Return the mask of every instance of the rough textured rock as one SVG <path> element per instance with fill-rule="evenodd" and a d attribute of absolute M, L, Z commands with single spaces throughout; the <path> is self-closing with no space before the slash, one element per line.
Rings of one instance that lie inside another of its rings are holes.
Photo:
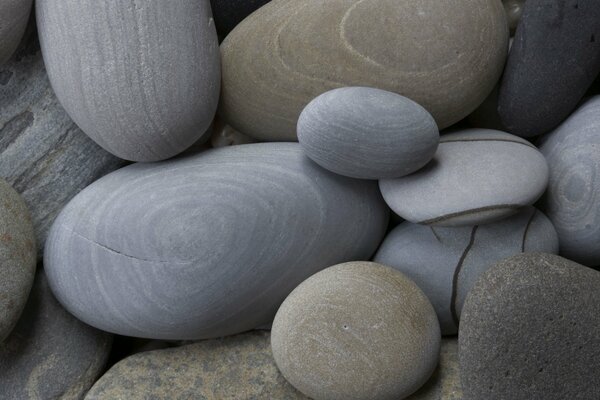
<path fill-rule="evenodd" d="M 466 296 L 480 275 L 497 262 L 507 257 L 523 252 L 538 252 L 557 253 L 559 244 L 556 232 L 548 218 L 532 207 L 528 207 L 515 215 L 490 224 L 456 228 L 432 227 L 404 222 L 389 233 L 377 252 L 373 261 L 396 268 L 416 282 L 429 298 L 437 312 L 443 334 L 448 335 L 456 334 L 463 304 Z"/>
<path fill-rule="evenodd" d="M 96 330 L 80 322 L 62 308 L 54 298 L 47 283 L 43 270 L 40 269 L 37 274 L 29 300 L 20 320 L 12 333 L 0 346 L 0 399 L 12 400 L 16 399 L 39 400 L 53 399 L 68 400 L 81 399 L 101 372 L 110 351 L 111 336 Z"/>
<path fill-rule="evenodd" d="M 507 20 L 511 33 L 514 33 L 523 13 L 523 8 L 526 0 L 502 0 L 505 9 Z"/>
<path fill-rule="evenodd" d="M 297 287 L 283 302 L 273 322 L 272 335 L 272 349 L 277 366 L 288 381 L 303 393 L 316 400 L 356 400 L 360 399 L 389 400 L 403 399 L 417 390 L 429 379 L 438 362 L 440 347 L 440 330 L 435 311 L 423 292 L 407 277 L 392 268 L 369 262 L 350 262 L 328 268 L 312 276 Z"/>
<path fill-rule="evenodd" d="M 17 48 L 26 29 L 33 2 L 33 0 L 0 0 L 0 66 L 9 60 L 11 56 Z"/>
<path fill-rule="evenodd" d="M 469 295 L 464 306 L 459 335 L 459 361 L 465 400 L 499 399 L 524 400 L 536 399 L 553 400 L 576 399 L 600 399 L 600 344 L 598 311 L 600 307 L 600 272 L 594 270 L 557 256 L 540 253 L 529 253 L 507 259 L 499 263 L 483 275 Z"/>
<path fill-rule="evenodd" d="M 589 266 L 600 266 L 600 95 L 586 102 L 568 119 L 554 131 L 544 136 L 540 142 L 540 150 L 547 160 L 550 171 L 548 190 L 542 202 L 542 207 L 555 226 L 559 235 L 561 255 Z"/>
<path fill-rule="evenodd" d="M 22 195 L 30 210 L 34 225 L 40 259 L 48 231 L 56 215 L 73 196 L 96 179 L 124 164 L 123 160 L 116 158 L 97 145 L 80 130 L 61 107 L 52 90 L 44 66 L 35 28 L 27 32 L 27 38 L 10 62 L 0 68 L 0 174 Z"/>
<path fill-rule="evenodd" d="M 447 127 L 467 116 L 485 99 L 499 78 L 503 68 L 508 42 L 508 31 L 503 4 L 497 0 L 465 0 L 449 3 L 436 0 L 349 0 L 324 2 L 320 0 L 274 0 L 262 7 L 236 27 L 224 41 L 221 47 L 223 67 L 223 84 L 219 111 L 226 122 L 238 130 L 261 140 L 295 140 L 297 120 L 303 108 L 315 97 L 329 90 L 346 86 L 376 87 L 401 94 L 420 104 L 433 115 L 440 129 Z"/>
<path fill-rule="evenodd" d="M 4 180 L 0 178 L 0 343 L 4 340 L 12 330 L 25 306 L 34 278 L 36 266 L 36 251 L 34 230 L 29 212 L 23 200 L 15 190 Z"/>
<path fill-rule="evenodd" d="M 438 146 L 439 132 L 434 119 L 424 108 L 407 98 L 397 94 L 379 89 L 362 87 L 347 87 L 332 90 L 318 96 L 305 107 L 300 116 L 297 127 L 298 139 L 305 152 L 311 159 L 330 171 L 346 176 L 364 179 L 394 178 L 407 175 L 421 168 L 431 160 Z"/>
<path fill-rule="evenodd" d="M 297 143 L 263 143 L 214 149 L 192 156 L 159 163 L 131 165 L 109 174 L 84 190 L 66 206 L 55 222 L 46 245 L 45 263 L 51 286 L 62 304 L 79 318 L 93 326 L 119 334 L 160 339 L 195 339 L 224 336 L 255 328 L 271 321 L 279 305 L 295 286 L 314 273 L 335 263 L 371 257 L 383 237 L 388 220 L 388 211 L 374 182 L 349 179 L 326 171 L 305 157 Z"/>
<path fill-rule="evenodd" d="M 471 225 L 492 222 L 515 213 L 524 206 L 532 204 L 543 194 L 548 182 L 548 167 L 542 155 L 531 143 L 518 137 L 499 131 L 480 129 L 471 129 L 443 135 L 434 159 L 424 168 L 411 175 L 401 178 L 380 180 L 380 187 L 387 204 L 400 216 L 409 221 L 426 225 L 455 226 Z"/>
<path fill-rule="evenodd" d="M 271 0 L 211 0 L 211 5 L 217 31 L 220 37 L 223 38 L 241 22 L 245 18 L 253 12 Z"/>
<path fill-rule="evenodd" d="M 99 2 L 95 0 L 37 0 L 36 15 L 44 59 L 52 85 L 61 103 L 79 127 L 102 147 L 121 158 L 136 161 L 153 161 L 169 158 L 181 152 L 191 145 L 204 133 L 211 122 L 217 106 L 220 84 L 220 61 L 217 37 L 211 12 L 209 0 L 182 0 L 175 2 L 152 0 L 140 2 Z"/>
<path fill-rule="evenodd" d="M 185 399 L 222 400 L 229 399 L 252 399 L 309 400 L 288 383 L 278 371 L 272 357 L 268 332 L 255 332 L 226 338 L 199 342 L 177 348 L 142 353 L 126 358 L 115 365 L 94 385 L 85 398 L 87 400 L 145 400 L 151 398 L 157 400 Z"/>
<path fill-rule="evenodd" d="M 600 71 L 600 3 L 596 0 L 528 0 L 525 4 L 522 18 L 517 30 L 500 87 L 498 112 L 504 125 L 511 133 L 525 137 L 540 135 L 556 127 L 572 112 Z"/>

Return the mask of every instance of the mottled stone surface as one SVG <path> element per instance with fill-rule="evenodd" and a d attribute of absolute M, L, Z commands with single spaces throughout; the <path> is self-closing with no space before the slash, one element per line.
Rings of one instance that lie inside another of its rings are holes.
<path fill-rule="evenodd" d="M 314 161 L 326 169 L 341 175 L 362 179 L 397 178 L 411 173 L 421 168 L 431 160 L 438 146 L 439 132 L 434 119 L 423 107 L 409 99 L 398 94 L 374 88 L 360 87 L 347 87 L 332 90 L 318 96 L 305 107 L 299 118 L 297 129 L 298 139 L 305 153 Z"/>
<path fill-rule="evenodd" d="M 174 2 L 159 0 L 132 1 L 60 0 L 38 0 L 36 4 L 36 15 L 44 59 L 52 85 L 61 103 L 80 128 L 103 148 L 121 158 L 136 161 L 154 161 L 172 157 L 190 146 L 204 133 L 211 122 L 217 106 L 220 84 L 220 61 L 217 37 L 211 12 L 209 0 L 181 0 Z"/>
<path fill-rule="evenodd" d="M 256 331 L 236 336 L 200 342 L 171 349 L 140 353 L 122 360 L 114 366 L 94 385 L 85 398 L 87 400 L 161 400 L 184 399 L 221 400 L 255 399 L 300 400 L 309 400 L 288 383 L 278 371 L 271 353 L 269 333 Z"/>
<path fill-rule="evenodd" d="M 600 71 L 600 2 L 596 0 L 527 0 L 524 6 L 523 14 L 516 33 L 501 83 L 498 109 L 502 122 L 511 133 L 525 137 L 535 136 L 548 132 L 562 122 L 575 108 Z"/>
<path fill-rule="evenodd" d="M 213 13 L 217 31 L 220 38 L 224 38 L 232 30 L 245 18 L 253 12 L 271 0 L 211 0 L 212 13 Z"/>
<path fill-rule="evenodd" d="M 499 78 L 503 68 L 508 42 L 508 30 L 504 8 L 499 0 L 463 0 L 459 2 L 432 0 L 348 0 L 340 1 L 304 0 L 274 0 L 262 7 L 236 27 L 222 43 L 223 85 L 219 112 L 226 122 L 238 130 L 261 140 L 296 140 L 296 123 L 303 108 L 315 97 L 329 90 L 346 86 L 363 86 L 380 88 L 403 95 L 420 104 L 433 115 L 440 129 L 447 127 L 467 116 L 485 99 Z"/>
<path fill-rule="evenodd" d="M 0 0 L 0 66 L 9 60 L 11 56 L 17 48 L 26 28 L 33 2 L 33 0 Z"/>
<path fill-rule="evenodd" d="M 369 399 L 388 400 L 403 399 L 417 390 L 429 379 L 438 362 L 441 341 L 439 324 L 432 305 L 415 283 L 393 268 L 370 262 L 349 262 L 328 268 L 312 276 L 297 287 L 285 300 L 278 311 L 273 323 L 272 334 L 272 349 L 277 366 L 288 381 L 303 393 L 316 400 L 350 400 Z"/>
<path fill-rule="evenodd" d="M 487 223 L 503 218 L 515 213 L 524 206 L 532 204 L 543 194 L 548 182 L 548 167 L 543 156 L 532 144 L 521 138 L 499 131 L 480 129 L 471 129 L 443 135 L 433 160 L 424 168 L 406 177 L 380 180 L 380 187 L 387 204 L 400 216 L 409 221 L 426 225 L 459 226 Z"/>
<path fill-rule="evenodd" d="M 29 212 L 22 198 L 5 180 L 0 178 L 0 343 L 6 338 L 17 322 L 26 303 L 34 278 L 36 266 L 36 250 L 34 230 Z"/>
<path fill-rule="evenodd" d="M 27 38 L 8 64 L 0 67 L 0 176 L 7 180 L 23 197 L 31 213 L 39 249 L 38 254 L 40 259 L 48 230 L 59 211 L 74 195 L 99 177 L 121 166 L 125 163 L 102 149 L 84 134 L 73 122 L 60 105 L 51 88 L 48 80 L 34 29 L 28 30 Z"/>
<path fill-rule="evenodd" d="M 459 335 L 459 361 L 465 400 L 499 399 L 524 400 L 536 399 L 553 400 L 576 399 L 586 400 L 600 398 L 600 320 L 598 313 L 600 306 L 600 272 L 583 266 L 558 256 L 541 253 L 527 253 L 503 260 L 483 275 L 470 293 L 464 306 Z"/>
<path fill-rule="evenodd" d="M 480 275 L 497 262 L 507 257 L 523 252 L 540 252 L 557 253 L 559 244 L 556 232 L 548 218 L 531 206 L 514 215 L 493 223 L 478 226 L 453 228 L 433 227 L 404 222 L 389 233 L 374 257 L 374 261 L 396 268 L 415 281 L 428 297 L 436 309 L 443 334 L 448 335 L 456 334 L 464 300 Z"/>
<path fill-rule="evenodd" d="M 27 305 L 19 322 L 11 334 L 0 346 L 0 399 L 13 400 L 45 400 L 49 399 L 72 400 L 81 399 L 102 371 L 110 350 L 111 336 L 88 326 L 79 321 L 63 309 L 53 296 L 47 283 L 43 270 L 39 268 Z"/>
<path fill-rule="evenodd" d="M 216 337 L 246 331 L 270 322 L 280 304 L 295 286 L 314 273 L 335 263 L 371 257 L 382 239 L 388 222 L 388 211 L 374 182 L 349 179 L 324 170 L 304 156 L 298 143 L 263 143 L 219 148 L 166 162 L 134 164 L 109 174 L 84 190 L 66 206 L 55 222 L 46 245 L 45 263 L 52 289 L 68 310 L 90 325 L 119 334 L 160 339 L 194 339 Z"/>
<path fill-rule="evenodd" d="M 540 150 L 547 160 L 550 171 L 550 178 L 547 192 L 543 199 L 542 207 L 555 226 L 559 235 L 561 255 L 589 266 L 600 266 L 600 95 L 586 102 L 570 117 L 554 131 L 544 136 L 540 141 Z"/>

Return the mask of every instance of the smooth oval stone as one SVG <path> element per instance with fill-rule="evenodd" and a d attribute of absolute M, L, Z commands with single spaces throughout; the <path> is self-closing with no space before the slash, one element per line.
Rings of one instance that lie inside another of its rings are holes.
<path fill-rule="evenodd" d="M 560 252 L 563 256 L 589 266 L 600 266 L 600 100 L 600 95 L 586 102 L 568 119 L 554 131 L 541 138 L 540 150 L 547 160 L 550 171 L 550 177 L 548 189 L 542 203 L 543 208 L 556 227 L 560 242 Z"/>
<path fill-rule="evenodd" d="M 530 253 L 512 257 L 499 263 L 483 275 L 470 293 L 464 306 L 459 335 L 459 364 L 465 400 L 525 400 L 536 399 L 553 400 L 576 399 L 596 399 L 600 393 L 600 319 L 597 314 L 600 307 L 600 272 L 554 255 L 539 253 Z"/>
<path fill-rule="evenodd" d="M 402 218 L 415 223 L 440 226 L 460 226 L 487 223 L 512 215 L 524 206 L 532 204 L 543 194 L 548 182 L 548 167 L 542 155 L 534 146 L 524 139 L 499 131 L 480 129 L 470 129 L 441 136 L 438 149 L 432 161 L 424 168 L 406 177 L 380 180 L 380 186 L 385 202 Z"/>
<path fill-rule="evenodd" d="M 441 130 L 464 118 L 484 100 L 500 77 L 505 59 L 509 35 L 503 6 L 499 0 L 465 0 L 449 3 L 436 0 L 352 0 L 324 2 L 320 0 L 278 0 L 266 4 L 238 25 L 221 44 L 223 83 L 219 113 L 234 128 L 258 139 L 272 141 L 296 141 L 296 125 L 301 111 L 315 97 L 331 89 L 348 86 L 376 87 L 403 95 L 420 104 L 432 114 Z"/>
<path fill-rule="evenodd" d="M 50 86 L 37 40 L 35 29 L 28 30 L 22 44 L 11 61 L 0 68 L 0 175 L 10 183 L 23 197 L 31 213 L 38 247 L 38 259 L 42 258 L 43 247 L 52 222 L 59 212 L 73 196 L 98 178 L 124 165 L 124 161 L 108 153 L 86 136 L 69 117 L 59 103 Z"/>
<path fill-rule="evenodd" d="M 439 132 L 434 119 L 424 108 L 409 99 L 394 93 L 374 88 L 358 87 L 347 87 L 332 90 L 318 96 L 307 105 L 300 115 L 297 128 L 299 142 L 307 155 L 314 161 L 326 169 L 344 176 L 365 179 L 396 178 L 415 172 L 429 162 L 435 153 L 439 140 Z"/>
<path fill-rule="evenodd" d="M 504 125 L 511 133 L 525 137 L 535 136 L 548 132 L 562 122 L 575 108 L 600 71 L 600 3 L 596 0 L 529 0 L 525 3 L 521 21 L 517 29 L 500 88 L 498 111 Z"/>
<path fill-rule="evenodd" d="M 5 180 L 0 178 L 0 311 L 0 343 L 7 337 L 17 322 L 26 304 L 34 278 L 36 266 L 36 250 L 34 230 L 29 212 L 22 198 Z"/>
<path fill-rule="evenodd" d="M 35 400 L 58 399 L 81 399 L 97 378 L 101 374 L 109 354 L 112 337 L 84 324 L 63 309 L 53 296 L 48 285 L 42 269 L 37 274 L 29 300 L 21 318 L 11 335 L 0 346 L 0 385 L 2 389 L 0 399 L 28 399 Z"/>
<path fill-rule="evenodd" d="M 505 10 L 508 23 L 511 33 L 514 33 L 523 13 L 523 8 L 526 0 L 502 0 Z"/>
<path fill-rule="evenodd" d="M 104 330 L 124 335 L 164 339 L 196 339 L 225 336 L 255 328 L 271 321 L 278 307 L 295 286 L 314 273 L 336 262 L 370 258 L 382 240 L 388 220 L 388 211 L 374 182 L 348 179 L 324 170 L 305 157 L 297 143 L 266 143 L 226 147 L 162 163 L 134 164 L 107 175 L 84 190 L 67 205 L 55 222 L 46 244 L 45 263 L 52 288 L 63 305 L 83 321 Z"/>
<path fill-rule="evenodd" d="M 245 18 L 253 12 L 271 0 L 210 0 L 213 14 L 217 31 L 220 37 L 223 38 L 241 22 Z"/>
<path fill-rule="evenodd" d="M 11 56 L 17 48 L 26 29 L 33 2 L 33 0 L 0 0 L 0 66 L 9 60 Z"/>
<path fill-rule="evenodd" d="M 309 400 L 292 387 L 278 371 L 271 353 L 269 333 L 256 331 L 236 336 L 205 341 L 170 349 L 140 353 L 126 358 L 115 365 L 97 381 L 84 399 L 89 400 L 111 400 L 115 399 L 144 400 L 151 398 L 156 400 L 187 399 L 219 400 L 228 399 L 254 399 Z"/>
<path fill-rule="evenodd" d="M 174 3 L 157 0 L 138 2 L 99 2 L 95 0 L 37 0 L 36 14 L 41 45 L 48 74 L 56 95 L 68 113 L 82 130 L 102 147 L 116 156 L 133 161 L 153 161 L 169 158 L 181 152 L 191 145 L 204 133 L 211 122 L 217 106 L 220 86 L 220 61 L 217 37 L 211 12 L 209 0 L 180 0 Z"/>
<path fill-rule="evenodd" d="M 430 378 L 438 362 L 441 341 L 439 324 L 432 305 L 415 283 L 393 268 L 370 262 L 349 262 L 328 268 L 312 276 L 297 287 L 285 300 L 278 311 L 272 326 L 272 349 L 276 364 L 286 379 L 301 392 L 315 400 L 370 399 L 402 399 L 415 392 Z"/>
<path fill-rule="evenodd" d="M 401 224 L 388 234 L 374 257 L 374 261 L 397 269 L 416 282 L 428 297 L 436 310 L 443 334 L 448 335 L 456 334 L 463 304 L 466 296 L 480 275 L 497 262 L 507 257 L 523 252 L 536 252 L 558 253 L 559 242 L 556 231 L 547 217 L 532 207 L 527 207 L 515 215 L 490 224 L 454 228 L 432 227 L 406 222 Z"/>

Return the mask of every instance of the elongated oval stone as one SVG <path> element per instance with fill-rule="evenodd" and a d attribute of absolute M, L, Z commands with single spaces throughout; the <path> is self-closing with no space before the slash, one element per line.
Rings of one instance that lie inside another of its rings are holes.
<path fill-rule="evenodd" d="M 423 107 L 409 99 L 398 94 L 374 88 L 360 87 L 346 87 L 329 91 L 313 99 L 302 112 L 299 119 L 297 129 L 299 141 L 307 155 L 321 166 L 333 172 L 346 176 L 365 179 L 397 178 L 414 172 L 429 162 L 435 153 L 439 140 L 439 132 L 434 119 Z"/>
<path fill-rule="evenodd" d="M 33 0 L 0 0 L 0 66 L 8 61 L 11 56 L 17 48 L 26 28 L 33 2 Z"/>
<path fill-rule="evenodd" d="M 499 131 L 480 129 L 470 129 L 442 136 L 437 152 L 432 161 L 424 168 L 411 175 L 401 178 L 380 180 L 380 187 L 387 204 L 400 216 L 409 221 L 428 225 L 451 226 L 473 225 L 490 222 L 516 213 L 521 207 L 532 204 L 544 193 L 548 180 L 548 167 L 541 153 L 529 142 L 516 136 Z"/>
<path fill-rule="evenodd" d="M 217 37 L 212 17 L 209 0 L 180 0 L 176 2 L 153 0 L 138 2 L 79 0 L 41 0 L 36 2 L 36 15 L 45 64 L 54 90 L 61 103 L 71 117 L 83 131 L 105 149 L 121 158 L 136 161 L 154 161 L 172 157 L 189 147 L 207 130 L 216 109 L 220 86 L 220 63 Z"/>
<path fill-rule="evenodd" d="M 52 289 L 67 309 L 92 326 L 124 335 L 166 339 L 196 339 L 223 336 L 255 328 L 271 321 L 279 305 L 295 286 L 312 274 L 336 262 L 369 258 L 380 243 L 387 225 L 388 211 L 377 189 L 376 183 L 345 178 L 324 170 L 305 157 L 297 143 L 267 143 L 226 147 L 167 162 L 131 165 L 107 175 L 84 190 L 67 205 L 53 225 L 46 246 L 45 263 Z"/>
<path fill-rule="evenodd" d="M 223 80 L 220 113 L 226 122 L 241 132 L 262 140 L 296 140 L 296 123 L 303 108 L 315 97 L 329 90 L 346 86 L 360 86 L 375 87 L 398 93 L 419 103 L 433 115 L 440 129 L 447 127 L 467 116 L 485 99 L 499 78 L 503 68 L 509 37 L 504 8 L 499 0 L 463 0 L 456 2 L 433 0 L 346 0 L 340 1 L 304 0 L 277 0 L 266 4 L 239 24 L 222 43 Z"/>

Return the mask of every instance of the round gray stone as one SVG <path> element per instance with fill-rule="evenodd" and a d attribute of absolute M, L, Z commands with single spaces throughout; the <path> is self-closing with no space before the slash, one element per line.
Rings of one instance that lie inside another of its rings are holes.
<path fill-rule="evenodd" d="M 26 29 L 33 2 L 33 0 L 0 0 L 0 66 L 8 61 L 11 56 L 17 48 L 22 37 Z"/>
<path fill-rule="evenodd" d="M 346 176 L 365 179 L 395 178 L 407 175 L 423 167 L 434 155 L 439 143 L 439 133 L 435 120 L 423 107 L 409 99 L 398 94 L 374 88 L 360 87 L 347 87 L 332 90 L 318 96 L 305 107 L 298 120 L 297 132 L 299 141 L 307 155 L 314 161 L 328 170 Z"/>
<path fill-rule="evenodd" d="M 255 328 L 271 321 L 278 307 L 295 286 L 314 273 L 335 263 L 370 258 L 383 238 L 389 214 L 375 182 L 350 179 L 326 171 L 304 156 L 298 143 L 264 143 L 225 147 L 160 163 L 139 163 L 115 171 L 89 186 L 70 202 L 55 221 L 46 244 L 45 264 L 51 286 L 61 303 L 80 319 L 101 329 L 125 335 L 164 339 L 197 339 L 223 336 Z"/>
<path fill-rule="evenodd" d="M 443 135 L 434 159 L 424 168 L 406 177 L 380 180 L 380 187 L 387 204 L 400 216 L 409 221 L 426 225 L 455 226 L 471 225 L 491 222 L 516 213 L 521 207 L 532 204 L 543 194 L 548 182 L 548 167 L 542 155 L 532 144 L 521 138 L 499 131 L 480 129 L 471 129 Z"/>
<path fill-rule="evenodd" d="M 600 266 L 600 96 L 596 96 L 586 102 L 562 124 L 557 129 L 543 137 L 540 142 L 540 150 L 547 160 L 550 171 L 550 178 L 547 192 L 543 199 L 542 206 L 548 216 L 552 221 L 557 230 L 560 242 L 560 255 L 589 266 Z"/>
<path fill-rule="evenodd" d="M 463 311 L 459 335 L 459 357 L 460 371 L 465 400 L 528 400 L 535 399 L 554 400 L 577 399 L 588 400 L 600 398 L 600 319 L 597 314 L 600 309 L 600 272 L 557 256 L 541 253 L 527 253 L 506 259 L 493 267 L 482 276 L 467 298 Z"/>
<path fill-rule="evenodd" d="M 151 0 L 140 2 L 99 2 L 95 0 L 37 0 L 36 15 L 44 59 L 52 85 L 60 102 L 79 127 L 102 147 L 116 156 L 133 161 L 153 161 L 169 158 L 181 152 L 191 145 L 204 133 L 211 122 L 217 107 L 220 85 L 220 60 L 218 42 L 209 0 L 181 0 L 174 2 Z"/>
<path fill-rule="evenodd" d="M 527 207 L 515 215 L 490 224 L 455 228 L 431 227 L 405 222 L 401 224 L 388 234 L 375 256 L 374 261 L 396 268 L 416 282 L 429 298 L 437 312 L 443 335 L 456 334 L 464 300 L 480 275 L 497 262 L 507 257 L 523 252 L 537 252 L 558 253 L 558 238 L 555 230 L 548 218 L 532 207 Z"/>

